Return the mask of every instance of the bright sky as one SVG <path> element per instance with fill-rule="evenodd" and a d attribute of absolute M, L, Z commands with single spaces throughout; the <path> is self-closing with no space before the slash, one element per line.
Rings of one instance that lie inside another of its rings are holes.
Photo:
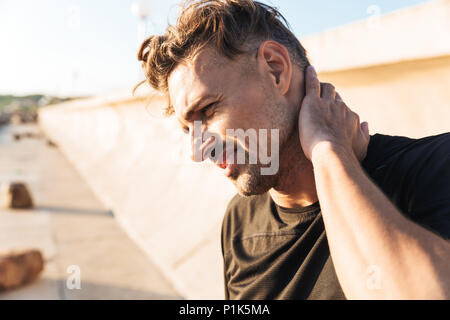
<path fill-rule="evenodd" d="M 0 0 L 0 94 L 20 94 L 42 93 L 56 95 L 83 95 L 100 94 L 131 86 L 143 77 L 140 73 L 136 55 L 138 40 L 138 19 L 131 14 L 131 0 Z M 265 2 L 276 6 L 287 19 L 298 38 L 357 20 L 368 18 L 373 12 L 368 8 L 377 6 L 382 14 L 401 8 L 418 4 L 426 0 L 270 0 Z M 168 20 L 174 22 L 176 17 L 178 0 L 168 0 L 162 1 L 148 0 L 151 10 L 148 34 L 164 32 Z"/>

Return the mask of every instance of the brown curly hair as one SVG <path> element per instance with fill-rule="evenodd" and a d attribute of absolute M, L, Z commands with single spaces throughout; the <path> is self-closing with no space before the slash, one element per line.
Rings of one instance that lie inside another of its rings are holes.
<path fill-rule="evenodd" d="M 185 1 L 182 5 L 182 9 L 175 26 L 169 25 L 164 35 L 153 35 L 143 41 L 138 52 L 138 60 L 141 61 L 147 79 L 137 84 L 135 89 L 147 81 L 151 87 L 167 95 L 168 89 L 168 78 L 178 63 L 192 59 L 199 51 L 207 45 L 211 45 L 221 54 L 230 59 L 244 53 L 249 53 L 251 44 L 259 44 L 266 40 L 275 40 L 286 47 L 293 62 L 302 69 L 309 65 L 305 50 L 293 33 L 289 30 L 289 26 L 286 20 L 276 8 L 256 1 L 248 0 L 202 0 L 198 1 Z M 169 103 L 165 110 L 165 114 L 169 115 L 173 113 L 173 108 Z"/>

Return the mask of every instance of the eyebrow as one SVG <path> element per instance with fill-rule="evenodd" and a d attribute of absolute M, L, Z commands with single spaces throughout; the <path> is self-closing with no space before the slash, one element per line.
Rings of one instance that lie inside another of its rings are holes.
<path fill-rule="evenodd" d="M 199 107 L 201 105 L 207 100 L 212 98 L 216 98 L 220 97 L 217 95 L 213 95 L 209 94 L 204 96 L 203 96 L 190 106 L 184 111 L 183 111 L 181 115 L 182 119 L 187 120 L 185 121 L 190 121 L 193 114 Z"/>

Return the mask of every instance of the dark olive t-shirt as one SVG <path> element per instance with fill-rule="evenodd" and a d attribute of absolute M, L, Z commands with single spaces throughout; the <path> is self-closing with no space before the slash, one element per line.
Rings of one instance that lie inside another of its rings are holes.
<path fill-rule="evenodd" d="M 222 251 L 224 262 L 225 294 L 226 299 L 346 299 L 337 278 L 329 250 L 319 202 L 300 209 L 287 209 L 276 205 L 268 193 L 262 195 L 247 197 L 235 196 L 229 203 L 222 225 Z M 362 163 L 363 169 L 403 214 L 415 222 L 447 239 L 450 239 L 450 133 L 446 133 L 419 139 L 377 134 L 371 136 L 366 157 Z"/>

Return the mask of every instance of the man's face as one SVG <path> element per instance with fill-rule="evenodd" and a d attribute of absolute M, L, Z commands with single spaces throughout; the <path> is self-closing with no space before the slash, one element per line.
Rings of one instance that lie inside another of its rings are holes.
<path fill-rule="evenodd" d="M 194 140 L 195 136 L 202 138 L 208 132 L 219 136 L 220 140 L 212 139 L 213 143 L 223 144 L 223 154 L 213 154 L 213 161 L 223 170 L 225 175 L 232 180 L 240 194 L 245 196 L 265 193 L 277 183 L 278 173 L 270 174 L 261 174 L 261 168 L 271 166 L 266 162 L 261 162 L 259 158 L 256 163 L 249 163 L 250 156 L 255 150 L 251 150 L 250 138 L 240 139 L 229 134 L 231 129 L 253 130 L 258 133 L 265 128 L 267 133 L 267 142 L 257 134 L 257 145 L 259 152 L 266 151 L 271 158 L 279 157 L 286 141 L 293 131 L 297 120 L 292 109 L 287 106 L 287 100 L 273 87 L 273 81 L 257 56 L 243 55 L 232 61 L 218 54 L 212 48 L 205 48 L 191 61 L 178 65 L 171 74 L 168 81 L 170 100 L 174 108 L 176 117 L 185 132 L 191 135 L 191 148 L 195 153 Z M 200 161 L 204 159 L 204 152 L 211 147 L 211 143 L 202 141 Z M 240 151 L 245 155 L 245 163 L 238 161 L 237 156 Z M 277 129 L 279 137 L 272 135 L 273 129 Z M 279 149 L 273 149 L 274 143 L 278 143 Z M 230 156 L 231 149 L 234 149 L 234 156 Z M 272 149 L 277 154 L 271 154 Z M 198 125 L 201 121 L 200 131 Z M 274 141 L 274 137 L 279 141 Z"/>

